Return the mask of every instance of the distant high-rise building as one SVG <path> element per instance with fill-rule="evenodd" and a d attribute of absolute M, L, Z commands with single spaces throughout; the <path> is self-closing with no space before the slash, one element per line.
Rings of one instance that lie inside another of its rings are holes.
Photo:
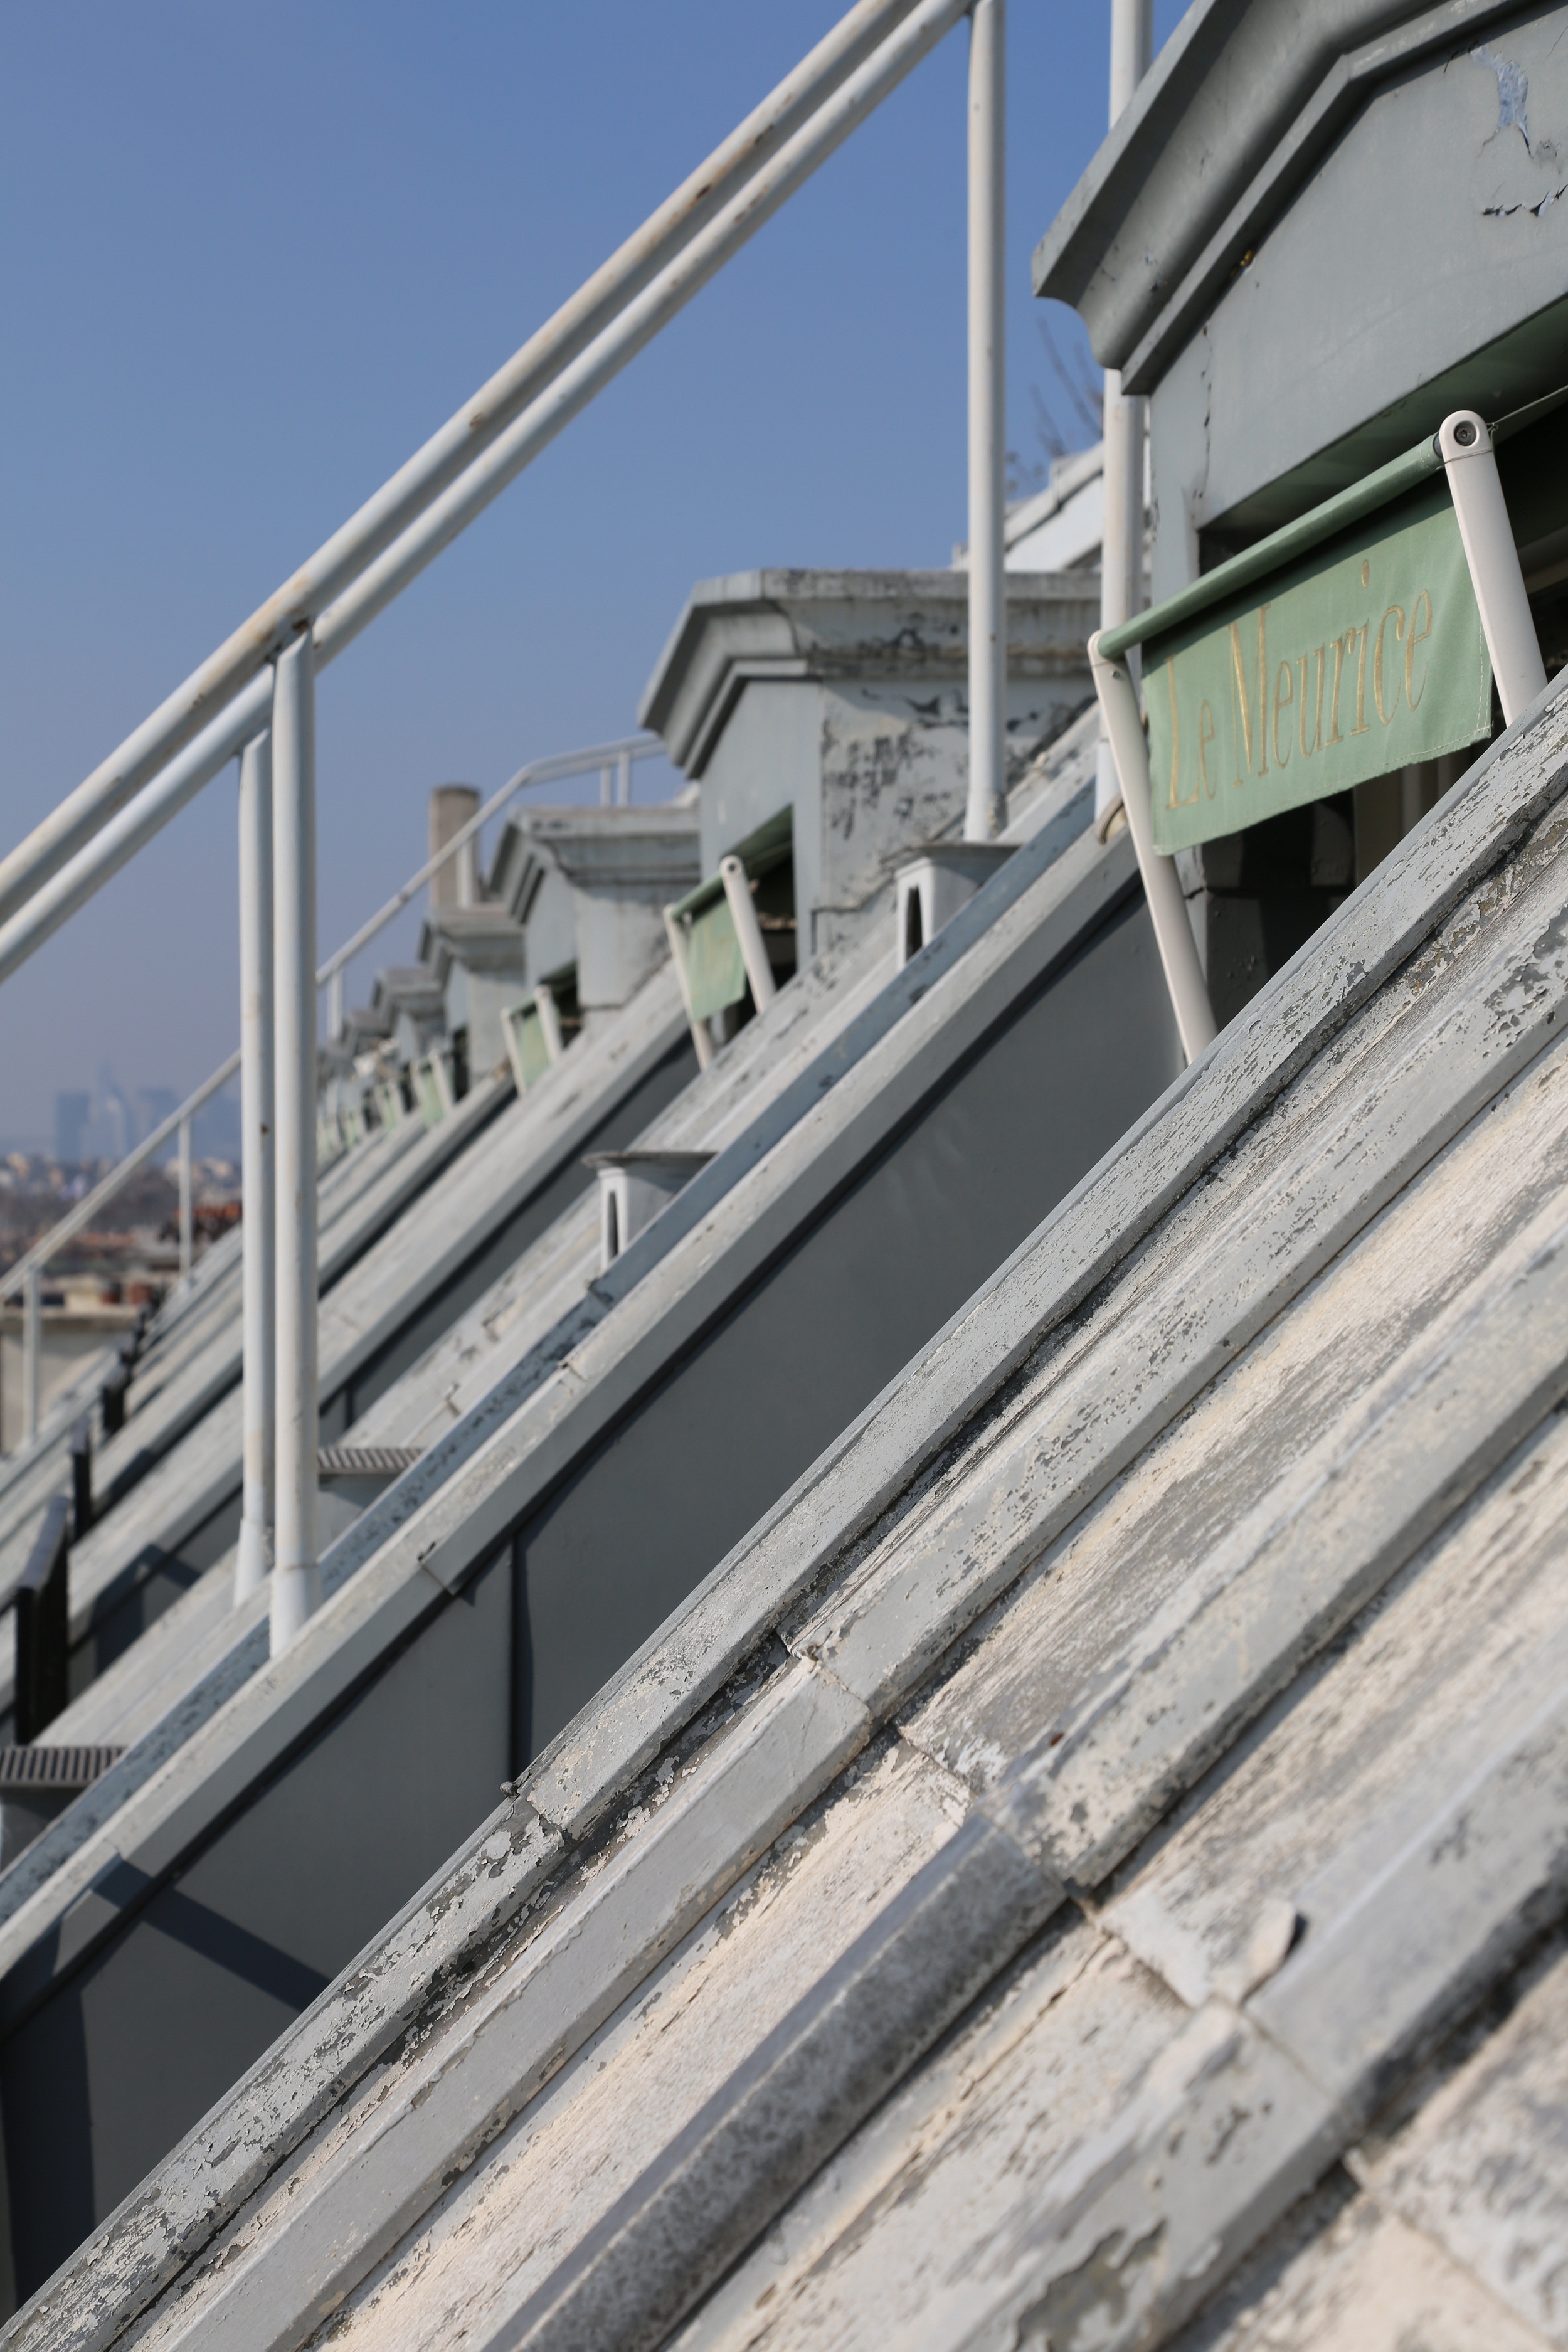
<path fill-rule="evenodd" d="M 135 1140 L 134 1123 L 131 1108 L 107 1064 L 95 1076 L 86 1150 L 90 1156 L 115 1164 L 126 1155 Z"/>
<path fill-rule="evenodd" d="M 89 1097 L 86 1092 L 60 1091 L 55 1097 L 54 1150 L 56 1160 L 67 1165 L 78 1165 L 87 1154 L 87 1134 L 89 1118 Z"/>
<path fill-rule="evenodd" d="M 173 1089 L 165 1087 L 143 1087 L 134 1096 L 135 1110 L 136 1141 L 142 1142 L 178 1108 L 178 1100 Z"/>

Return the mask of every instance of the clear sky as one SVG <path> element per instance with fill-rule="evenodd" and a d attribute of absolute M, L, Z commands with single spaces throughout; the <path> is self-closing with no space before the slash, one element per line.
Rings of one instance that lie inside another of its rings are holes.
<path fill-rule="evenodd" d="M 5 846 L 19 838 L 514 350 L 833 23 L 844 0 L 9 0 L 0 14 L 0 772 Z M 693 579 L 759 565 L 942 565 L 964 530 L 964 27 L 961 26 L 691 306 L 323 679 L 318 701 L 321 950 L 325 953 L 421 860 L 427 788 L 458 778 L 490 793 L 527 759 L 630 730 L 647 678 Z M 6 986 L 0 1031 L 0 1142 L 49 1137 L 54 1095 L 110 1061 L 124 1087 L 195 1086 L 237 1041 L 235 795 L 232 769 Z M 1104 135 L 1108 7 L 1014 0 L 1009 10 L 1009 437 L 1026 465 L 1041 462 L 1040 403 L 1068 446 L 1093 436 L 1062 375 L 1096 379 L 1077 320 L 1051 306 L 1051 353 L 1028 289 L 1028 254 Z"/>

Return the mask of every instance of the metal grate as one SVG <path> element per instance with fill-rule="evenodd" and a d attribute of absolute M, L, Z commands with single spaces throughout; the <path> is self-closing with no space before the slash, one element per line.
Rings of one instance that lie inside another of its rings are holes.
<path fill-rule="evenodd" d="M 24 1787 L 79 1790 L 93 1784 L 126 1751 L 120 1746 L 67 1746 L 0 1744 L 0 1789 Z"/>
<path fill-rule="evenodd" d="M 321 1448 L 318 1454 L 318 1475 L 324 1477 L 385 1475 L 396 1476 L 415 1465 L 421 1457 L 422 1449 L 415 1447 L 333 1445 Z"/>

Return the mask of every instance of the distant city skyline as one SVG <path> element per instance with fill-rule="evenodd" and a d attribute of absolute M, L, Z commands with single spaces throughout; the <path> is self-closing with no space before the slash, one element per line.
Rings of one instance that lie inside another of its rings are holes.
<path fill-rule="evenodd" d="M 99 1162 L 116 1164 L 178 1109 L 181 1097 L 169 1086 L 144 1086 L 129 1094 L 120 1084 L 110 1065 L 104 1061 L 96 1071 L 89 1087 L 57 1089 L 51 1142 L 0 1138 L 0 1150 L 52 1151 L 53 1158 L 64 1166 L 82 1166 Z M 203 1107 L 193 1121 L 193 1147 L 196 1158 L 237 1158 L 240 1147 L 239 1112 L 232 1087 Z M 177 1147 L 172 1139 L 167 1157 L 174 1157 Z"/>

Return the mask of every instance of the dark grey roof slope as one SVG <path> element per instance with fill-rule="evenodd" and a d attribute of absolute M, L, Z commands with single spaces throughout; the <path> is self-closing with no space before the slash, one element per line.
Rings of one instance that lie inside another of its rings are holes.
<path fill-rule="evenodd" d="M 30 2347 L 230 2345 L 1005 2346 L 1247 2347 L 1561 2343 L 1568 1893 L 1568 759 L 1567 698 L 1550 690 L 542 1756 L 489 1822 L 42 2292 L 8 2339 Z"/>

